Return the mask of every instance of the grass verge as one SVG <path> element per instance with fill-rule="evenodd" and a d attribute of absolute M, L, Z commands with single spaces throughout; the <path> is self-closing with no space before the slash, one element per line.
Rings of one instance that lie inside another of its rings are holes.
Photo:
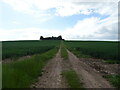
<path fill-rule="evenodd" d="M 53 49 L 47 52 L 40 55 L 38 55 L 31 57 L 31 58 L 20 61 L 16 61 L 12 63 L 7 64 L 3 64 L 2 72 L 3 76 L 2 81 L 3 88 L 28 88 L 31 84 L 31 83 L 35 81 L 36 78 L 40 75 L 41 75 L 42 71 L 42 69 L 48 61 L 50 59 L 55 55 L 58 49 L 56 48 L 54 49 Z"/>
<path fill-rule="evenodd" d="M 83 88 L 82 84 L 79 79 L 76 73 L 74 72 L 76 71 L 71 70 L 70 71 L 66 71 L 61 74 L 66 78 L 66 79 L 69 86 L 69 88 Z"/>
<path fill-rule="evenodd" d="M 110 82 L 114 87 L 119 88 L 120 88 L 120 75 L 107 75 L 103 77 L 106 78 L 109 82 L 110 80 Z"/>
<path fill-rule="evenodd" d="M 81 58 L 91 58 L 91 56 L 90 55 L 86 55 L 84 54 L 80 51 L 76 50 L 76 48 L 72 48 L 68 46 L 67 47 L 68 49 L 78 57 Z"/>
<path fill-rule="evenodd" d="M 61 47 L 61 57 L 65 60 L 69 59 L 68 58 L 68 54 L 67 51 L 63 45 Z"/>

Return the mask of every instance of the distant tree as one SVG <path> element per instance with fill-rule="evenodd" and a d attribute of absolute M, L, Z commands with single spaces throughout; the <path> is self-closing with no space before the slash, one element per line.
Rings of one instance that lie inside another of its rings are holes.
<path fill-rule="evenodd" d="M 58 40 L 62 40 L 62 36 L 60 36 L 62 35 L 58 36 Z"/>
<path fill-rule="evenodd" d="M 43 40 L 43 36 L 40 36 L 40 40 Z"/>
<path fill-rule="evenodd" d="M 40 36 L 40 40 L 65 40 L 61 38 L 63 37 L 61 35 L 57 37 L 51 36 L 53 37 L 48 37 L 44 38 L 43 36 Z"/>

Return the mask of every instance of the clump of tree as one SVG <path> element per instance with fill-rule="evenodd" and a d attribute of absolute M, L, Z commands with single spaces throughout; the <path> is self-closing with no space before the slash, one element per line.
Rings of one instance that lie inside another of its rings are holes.
<path fill-rule="evenodd" d="M 53 37 L 48 37 L 44 38 L 43 36 L 40 36 L 40 40 L 65 40 L 61 38 L 63 37 L 61 35 L 57 37 L 55 37 L 51 36 Z"/>

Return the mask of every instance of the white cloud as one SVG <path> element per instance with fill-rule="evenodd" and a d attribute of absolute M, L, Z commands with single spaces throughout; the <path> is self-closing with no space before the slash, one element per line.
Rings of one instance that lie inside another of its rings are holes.
<path fill-rule="evenodd" d="M 58 30 L 50 30 L 35 28 L 26 28 L 22 29 L 10 29 L 12 30 L 8 29 L 4 30 L 6 29 L 2 30 L 4 29 L 0 29 L 0 39 L 1 41 L 12 40 L 38 40 L 40 36 L 43 36 L 48 37 L 52 35 L 56 36 L 60 35 L 61 32 Z"/>
<path fill-rule="evenodd" d="M 87 18 L 81 21 L 79 21 L 71 28 L 65 29 L 64 31 L 62 30 L 52 30 L 36 28 L 32 28 L 18 29 L 4 30 L 0 30 L 0 36 L 1 40 L 38 40 L 40 36 L 48 37 L 53 35 L 54 36 L 62 35 L 63 37 L 64 38 L 68 40 L 76 39 L 83 40 L 117 40 L 118 38 L 118 33 L 117 22 L 116 18 L 112 19 L 109 18 L 104 20 L 100 20 L 100 18 L 97 18 L 93 17 L 91 18 Z"/>
<path fill-rule="evenodd" d="M 86 4 L 85 2 L 84 4 L 82 0 L 71 0 L 67 1 L 59 0 L 1 0 L 4 2 L 10 5 L 14 10 L 25 13 L 35 15 L 39 15 L 41 16 L 48 15 L 51 13 L 46 11 L 54 8 L 55 10 L 56 8 L 55 15 L 64 16 L 70 16 L 76 14 L 83 14 L 87 15 L 93 12 L 92 11 L 91 9 L 95 9 L 95 12 L 102 14 L 108 14 L 108 15 L 113 13 L 113 11 L 116 11 L 116 7 L 118 6 L 117 3 L 118 0 L 114 0 L 117 2 L 113 3 L 115 2 L 110 3 L 112 2 L 107 2 L 108 1 L 114 1 L 112 0 L 107 0 L 106 3 L 104 2 L 99 2 L 94 0 L 90 2 L 91 1 L 86 0 Z"/>
<path fill-rule="evenodd" d="M 118 14 L 118 9 L 117 11 L 118 5 L 118 0 L 108 0 L 105 2 L 104 3 L 105 0 L 100 0 L 104 2 L 98 2 L 100 1 L 99 0 L 95 2 L 95 0 L 92 0 L 91 2 L 87 0 L 83 2 L 82 1 L 84 0 L 68 0 L 70 1 L 56 0 L 2 0 L 3 2 L 8 4 L 15 10 L 23 13 L 30 14 L 36 17 L 36 18 L 41 17 L 41 18 L 40 20 L 43 21 L 43 22 L 48 20 L 51 19 L 51 13 L 52 12 L 47 12 L 51 9 L 55 9 L 55 13 L 52 13 L 54 15 L 63 16 L 61 17 L 68 16 L 69 16 L 77 14 L 81 14 L 88 15 L 94 12 L 95 12 L 102 15 L 109 15 L 109 17 L 105 19 L 101 20 L 100 18 L 96 18 L 94 17 L 85 19 L 81 21 L 79 21 L 71 28 L 70 28 L 63 30 L 48 30 L 37 28 L 30 28 L 20 29 L 2 30 L 1 28 L 0 33 L 0 38 L 3 40 L 11 40 L 26 39 L 30 40 L 30 39 L 34 40 L 35 39 L 39 39 L 40 34 L 41 35 L 46 36 L 50 36 L 52 35 L 57 36 L 61 34 L 65 39 L 95 39 L 101 39 L 105 40 L 105 39 L 109 40 L 109 39 L 113 40 L 117 39 L 118 27 L 117 29 L 118 18 L 117 20 Z M 11 22 L 14 24 L 20 24 L 16 21 Z M 42 17 L 45 16 L 49 18 L 42 18 Z M 108 1 L 114 1 L 116 2 L 110 2 Z"/>
<path fill-rule="evenodd" d="M 45 15 L 46 14 L 46 10 L 51 9 L 49 8 L 54 8 L 60 5 L 59 4 L 56 0 L 49 0 L 51 1 L 45 0 L 1 0 L 5 3 L 6 3 L 11 6 L 14 10 L 28 14 L 33 14 L 31 15 L 39 14 L 41 17 L 41 15 Z"/>
<path fill-rule="evenodd" d="M 16 21 L 12 21 L 13 24 L 17 25 L 21 24 L 20 23 Z"/>
<path fill-rule="evenodd" d="M 90 40 L 96 40 L 94 39 L 101 40 L 117 40 L 118 38 L 118 30 L 117 26 L 118 27 L 116 18 L 115 17 L 113 21 L 110 20 L 112 19 L 101 20 L 98 18 L 91 17 L 93 18 L 88 18 L 81 21 L 78 21 L 74 27 L 72 28 L 70 28 L 66 30 L 62 33 L 64 38 L 69 39 L 80 39 L 78 40 L 82 39 L 81 40 L 85 39 Z"/>
<path fill-rule="evenodd" d="M 29 5 L 27 1 L 26 3 L 26 0 L 1 0 L 4 2 L 8 4 L 15 10 L 22 12 L 26 12 L 26 13 L 31 12 L 33 11 L 29 8 L 31 8 L 31 4 L 29 2 Z"/>

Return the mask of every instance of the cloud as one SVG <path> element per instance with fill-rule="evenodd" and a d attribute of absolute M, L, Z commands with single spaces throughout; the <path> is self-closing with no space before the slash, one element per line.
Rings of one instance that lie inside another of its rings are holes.
<path fill-rule="evenodd" d="M 42 36 L 48 37 L 52 35 L 56 36 L 60 35 L 61 32 L 58 30 L 51 30 L 36 28 L 25 28 L 23 29 L 10 29 L 12 30 L 8 29 L 0 29 L 0 39 L 1 41 L 12 40 L 39 40 L 39 37 Z"/>
<path fill-rule="evenodd" d="M 40 36 L 48 37 L 53 35 L 54 36 L 62 35 L 66 40 L 74 40 L 72 39 L 77 40 L 118 40 L 118 33 L 117 22 L 116 18 L 112 19 L 114 18 L 109 18 L 102 20 L 100 18 L 94 17 L 90 17 L 92 18 L 87 18 L 81 21 L 81 20 L 76 23 L 72 28 L 68 28 L 64 30 L 52 30 L 48 29 L 32 28 L 16 29 L 6 30 L 2 30 L 1 28 L 0 33 L 0 38 L 3 40 L 26 40 L 24 39 L 29 40 L 38 40 Z"/>
<path fill-rule="evenodd" d="M 28 14 L 35 15 L 43 16 L 48 15 L 48 16 L 52 14 L 52 15 L 63 16 L 69 16 L 77 14 L 81 14 L 88 15 L 94 12 L 102 14 L 106 14 L 108 15 L 114 13 L 112 12 L 117 10 L 116 9 L 117 5 L 116 5 L 118 0 L 114 0 L 117 2 L 113 3 L 115 2 L 110 3 L 112 2 L 106 2 L 109 1 L 114 1 L 112 0 L 108 0 L 105 2 L 99 2 L 94 0 L 90 2 L 91 1 L 87 2 L 89 1 L 87 0 L 83 2 L 83 0 L 71 0 L 67 1 L 59 0 L 60 1 L 56 0 L 49 0 L 51 1 L 47 0 L 2 0 L 2 2 L 6 3 L 11 6 L 14 10 Z M 55 12 L 53 13 L 51 13 L 53 8 L 54 10 L 55 8 Z M 49 12 L 47 11 L 52 10 Z"/>
<path fill-rule="evenodd" d="M 17 25 L 21 24 L 20 23 L 16 21 L 12 21 L 13 24 Z"/>
<path fill-rule="evenodd" d="M 19 12 L 21 12 L 27 14 L 33 14 L 31 15 L 39 14 L 40 16 L 47 15 L 47 12 L 46 14 L 47 10 L 48 10 L 52 8 L 54 8 L 60 5 L 58 5 L 59 3 L 55 0 L 50 0 L 52 1 L 44 0 L 2 0 L 2 2 L 8 4 L 9 5 L 15 10 Z"/>
<path fill-rule="evenodd" d="M 56 0 L 16 0 L 2 0 L 3 3 L 6 3 L 12 7 L 15 11 L 23 13 L 33 15 L 37 19 L 39 16 L 41 22 L 44 22 L 51 19 L 53 15 L 58 16 L 65 17 L 74 15 L 78 14 L 89 15 L 93 13 L 96 13 L 104 16 L 106 15 L 110 16 L 104 19 L 101 19 L 97 17 L 93 17 L 91 18 L 89 17 L 82 20 L 78 20 L 75 25 L 71 28 L 68 28 L 64 30 L 53 30 L 37 28 L 33 27 L 35 28 L 29 27 L 31 28 L 15 29 L 9 29 L 11 30 L 1 29 L 0 32 L 0 38 L 3 40 L 22 40 L 26 39 L 30 40 L 39 39 L 39 38 L 40 35 L 47 36 L 55 35 L 54 36 L 62 35 L 64 39 L 77 39 L 98 40 L 117 40 L 118 28 L 117 24 L 118 22 L 118 9 L 117 11 L 118 5 L 118 0 L 108 0 L 105 2 L 102 0 L 100 0 L 104 2 L 99 2 L 99 0 L 97 0 L 95 3 L 95 0 L 90 1 L 86 0 L 83 3 L 82 1 L 84 0 L 70 0 L 68 1 Z M 15 21 L 11 22 L 14 24 L 20 24 L 19 22 Z M 116 1 L 114 2 L 108 2 L 110 1 Z"/>
<path fill-rule="evenodd" d="M 95 39 L 100 40 L 117 40 L 118 38 L 118 30 L 117 26 L 118 27 L 116 18 L 115 17 L 113 21 L 111 21 L 111 19 L 100 20 L 100 18 L 91 17 L 93 18 L 88 18 L 81 21 L 79 21 L 75 24 L 73 28 L 70 28 L 66 30 L 62 33 L 64 38 L 69 39 L 74 39 L 85 40 L 83 39 L 88 40 L 97 40 Z"/>

